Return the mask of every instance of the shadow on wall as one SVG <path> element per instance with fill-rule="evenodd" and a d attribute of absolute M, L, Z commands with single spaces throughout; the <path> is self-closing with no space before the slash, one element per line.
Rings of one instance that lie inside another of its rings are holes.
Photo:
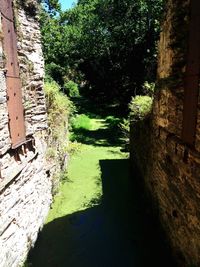
<path fill-rule="evenodd" d="M 36 246 L 30 254 L 29 260 L 32 267 L 124 267 L 141 267 L 145 266 L 170 267 L 174 266 L 162 240 L 157 231 L 157 226 L 145 206 L 141 191 L 137 191 L 137 187 L 134 181 L 129 178 L 129 160 L 101 160 L 100 163 L 102 174 L 103 196 L 98 205 L 87 209 L 55 220 L 47 224 L 39 236 Z"/>

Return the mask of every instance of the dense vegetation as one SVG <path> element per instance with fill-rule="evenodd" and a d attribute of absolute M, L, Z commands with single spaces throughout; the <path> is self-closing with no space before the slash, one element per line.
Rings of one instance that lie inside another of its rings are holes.
<path fill-rule="evenodd" d="M 43 47 L 46 64 L 46 73 L 59 83 L 67 93 L 72 86 L 72 81 L 78 84 L 82 94 L 92 99 L 98 103 L 107 106 L 113 104 L 126 107 L 132 96 L 140 94 L 146 94 L 144 83 L 151 83 L 155 81 L 157 56 L 157 41 L 159 36 L 160 26 L 160 21 L 163 8 L 163 0 L 79 0 L 76 6 L 69 10 L 62 12 L 57 0 L 45 0 L 45 8 L 42 9 L 41 19 Z"/>

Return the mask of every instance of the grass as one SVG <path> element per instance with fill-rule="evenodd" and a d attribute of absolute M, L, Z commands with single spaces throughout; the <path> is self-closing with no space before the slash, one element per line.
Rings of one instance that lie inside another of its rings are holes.
<path fill-rule="evenodd" d="M 92 127 L 92 123 L 90 119 L 87 115 L 83 114 L 79 114 L 81 115 L 78 115 L 72 119 L 71 123 L 72 129 L 81 129 L 90 130 Z"/>
<path fill-rule="evenodd" d="M 87 139 L 87 135 L 93 140 L 87 143 L 79 144 L 79 149 L 73 154 L 68 168 L 68 172 L 61 186 L 50 211 L 43 230 L 40 234 L 35 247 L 31 252 L 28 261 L 32 267 L 63 267 L 67 266 L 72 267 L 120 267 L 124 266 L 129 267 L 133 266 L 140 267 L 151 265 L 155 267 L 173 267 L 162 243 L 157 242 L 158 238 L 155 230 L 157 227 L 152 223 L 152 219 L 148 212 L 145 216 L 145 210 L 141 191 L 136 191 L 132 182 L 129 176 L 129 162 L 127 153 L 122 153 L 119 144 L 110 142 L 113 132 L 111 131 L 114 119 L 109 117 L 107 120 L 92 118 L 90 121 L 90 130 L 84 128 L 85 133 L 83 141 Z"/>
<path fill-rule="evenodd" d="M 101 162 L 108 160 L 118 160 L 127 158 L 127 154 L 120 151 L 120 146 L 100 146 L 100 140 L 96 138 L 97 146 L 95 146 L 94 139 L 92 144 L 82 144 L 78 143 L 79 149 L 72 155 L 66 176 L 61 184 L 59 192 L 56 197 L 48 216 L 42 234 L 43 238 L 42 245 L 40 242 L 40 238 L 28 261 L 33 266 L 41 267 L 50 266 L 64 266 L 63 262 L 58 264 L 58 263 L 63 257 L 63 247 L 66 246 L 66 240 L 63 240 L 57 233 L 54 242 L 51 236 L 55 236 L 55 229 L 47 230 L 50 226 L 62 218 L 71 218 L 72 214 L 76 214 L 82 212 L 92 209 L 101 205 L 103 194 L 103 192 Z M 78 123 L 76 123 L 76 127 L 82 127 L 91 129 L 90 131 L 96 134 L 99 131 L 107 129 L 108 124 L 105 120 L 99 119 L 90 119 L 88 124 L 88 117 L 84 116 L 78 116 Z M 58 227 L 57 222 L 55 228 L 62 228 L 63 225 Z M 45 262 L 42 261 L 46 257 L 50 257 Z M 54 251 L 52 256 L 51 250 Z M 39 248 L 39 256 L 38 252 L 37 248 Z"/>
<path fill-rule="evenodd" d="M 122 141 L 120 138 L 121 134 L 120 125 L 120 119 L 113 116 L 108 116 L 104 119 L 100 118 L 95 118 L 95 116 L 88 117 L 90 116 L 82 114 L 72 119 L 72 130 L 70 134 L 70 140 L 72 141 L 76 141 L 83 144 L 98 146 L 118 146 L 122 145 Z"/>
<path fill-rule="evenodd" d="M 79 114 L 71 119 L 71 125 L 70 140 L 73 141 L 78 140 L 78 138 L 80 134 L 81 131 L 89 131 L 91 130 L 93 126 L 91 120 L 87 115 L 83 114 Z"/>
<path fill-rule="evenodd" d="M 57 196 L 48 217 L 47 222 L 51 221 L 58 217 L 61 217 L 80 210 L 85 209 L 89 205 L 102 196 L 101 177 L 101 173 L 99 163 L 100 160 L 107 159 L 118 159 L 127 157 L 127 154 L 121 152 L 119 147 L 113 146 L 95 146 L 92 144 L 87 145 L 83 143 L 79 148 L 79 152 L 75 153 L 70 162 L 68 170 L 67 177 L 68 182 L 61 185 L 60 192 Z M 99 119 L 90 119 L 90 126 L 94 132 L 101 129 L 105 129 L 105 122 Z M 96 140 L 98 145 L 98 140 Z"/>

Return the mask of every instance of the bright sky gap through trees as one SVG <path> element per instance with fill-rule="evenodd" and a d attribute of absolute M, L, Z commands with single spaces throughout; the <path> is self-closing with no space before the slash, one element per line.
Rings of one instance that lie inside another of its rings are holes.
<path fill-rule="evenodd" d="M 74 2 L 75 4 L 76 0 L 59 0 L 60 4 L 61 2 L 62 10 L 65 10 L 71 8 Z"/>

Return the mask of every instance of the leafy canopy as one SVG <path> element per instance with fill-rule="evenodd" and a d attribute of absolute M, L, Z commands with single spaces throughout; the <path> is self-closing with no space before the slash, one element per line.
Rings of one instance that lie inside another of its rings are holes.
<path fill-rule="evenodd" d="M 133 95 L 144 93 L 143 86 L 145 81 L 154 82 L 156 74 L 157 50 L 157 41 L 159 37 L 160 26 L 160 22 L 163 6 L 163 0 L 79 0 L 76 6 L 65 12 L 60 11 L 60 6 L 57 0 L 44 1 L 48 8 L 44 8 L 41 17 L 42 37 L 47 73 L 62 85 L 70 80 L 84 84 L 87 90 L 84 91 L 88 96 L 100 102 L 113 103 L 128 103 Z"/>

